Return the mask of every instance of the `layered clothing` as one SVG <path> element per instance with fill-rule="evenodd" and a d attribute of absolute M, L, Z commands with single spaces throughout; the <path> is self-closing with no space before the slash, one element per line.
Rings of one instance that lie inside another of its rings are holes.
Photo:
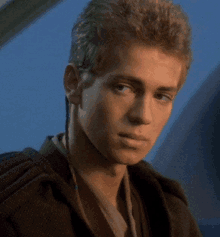
<path fill-rule="evenodd" d="M 120 186 L 119 193 L 122 201 L 120 202 L 119 209 L 112 205 L 102 193 L 95 185 L 91 186 L 86 178 L 83 174 L 69 163 L 67 157 L 67 151 L 62 144 L 62 140 L 63 132 L 55 136 L 48 136 L 38 152 L 31 148 L 27 148 L 20 152 L 11 152 L 0 155 L 0 232 L 2 237 L 16 236 L 35 237 L 63 237 L 89 236 L 104 237 L 149 237 L 161 236 L 166 237 L 198 237 L 202 236 L 198 226 L 188 207 L 188 202 L 183 190 L 178 182 L 165 177 L 160 174 L 147 162 L 142 160 L 135 165 L 129 166 L 128 165 Z"/>

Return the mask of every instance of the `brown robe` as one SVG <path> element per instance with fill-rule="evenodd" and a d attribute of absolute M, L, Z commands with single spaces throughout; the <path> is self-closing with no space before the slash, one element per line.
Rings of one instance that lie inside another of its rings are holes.
<path fill-rule="evenodd" d="M 153 237 L 157 236 L 170 237 L 200 237 L 202 235 L 194 218 L 188 208 L 187 199 L 179 183 L 170 179 L 164 177 L 153 169 L 149 163 L 142 161 L 133 166 L 128 166 L 120 191 L 122 198 L 125 202 L 120 207 L 119 211 L 111 205 L 107 204 L 103 206 L 106 200 L 100 200 L 100 198 L 73 167 L 71 168 L 65 156 L 55 144 L 49 136 L 40 149 L 40 154 L 32 149 L 26 149 L 21 152 L 13 152 L 0 155 L 0 233 L 2 237 L 16 236 L 45 237 L 49 237 L 102 236 L 136 236 Z M 120 230 L 121 224 L 124 220 L 124 227 Z M 6 160 L 1 161 L 5 156 Z M 120 212 L 121 208 L 125 210 Z"/>

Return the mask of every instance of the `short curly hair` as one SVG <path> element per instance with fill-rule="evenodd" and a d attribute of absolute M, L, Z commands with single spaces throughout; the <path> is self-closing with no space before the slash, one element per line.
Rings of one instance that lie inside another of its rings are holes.
<path fill-rule="evenodd" d="M 150 47 L 156 47 L 162 50 L 162 52 L 178 57 L 184 65 L 182 71 L 178 87 L 179 91 L 185 82 L 192 63 L 191 37 L 191 28 L 186 15 L 180 5 L 174 5 L 171 1 L 161 0 L 91 0 L 85 7 L 74 25 L 72 31 L 72 38 L 70 55 L 69 59 L 69 63 L 74 63 L 78 70 L 80 76 L 83 72 L 87 72 L 93 76 L 99 76 L 117 67 L 120 62 L 122 52 L 129 48 L 133 42 Z"/>
<path fill-rule="evenodd" d="M 155 47 L 170 55 L 175 56 L 183 62 L 183 66 L 178 87 L 179 91 L 185 82 L 192 63 L 191 36 L 191 29 L 187 16 L 182 9 L 180 5 L 174 5 L 171 1 L 163 0 L 91 0 L 83 10 L 73 27 L 72 32 L 72 39 L 69 59 L 69 63 L 73 63 L 77 68 L 81 80 L 80 84 L 86 87 L 94 82 L 93 78 L 98 77 L 108 72 L 117 67 L 120 63 L 124 52 L 134 43 L 141 44 L 150 47 Z M 65 132 L 67 149 L 69 152 L 69 138 L 68 134 L 69 116 L 69 103 L 67 97 L 65 97 L 66 103 L 66 121 Z M 85 79 L 83 73 L 89 73 L 89 80 Z"/>

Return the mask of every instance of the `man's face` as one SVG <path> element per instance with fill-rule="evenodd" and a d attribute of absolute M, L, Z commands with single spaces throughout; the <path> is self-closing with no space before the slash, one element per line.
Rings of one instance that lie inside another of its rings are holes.
<path fill-rule="evenodd" d="M 78 118 L 83 130 L 91 142 L 101 154 L 107 158 L 112 163 L 117 163 L 127 165 L 134 165 L 144 158 L 154 145 L 162 130 L 170 117 L 173 105 L 173 100 L 177 92 L 177 87 L 180 77 L 182 64 L 177 59 L 167 55 L 156 49 L 134 45 L 127 53 L 120 65 L 117 69 L 108 73 L 102 77 L 96 78 L 95 82 L 90 88 L 83 90 L 82 99 L 82 107 L 78 106 Z M 120 136 L 120 133 L 142 135 L 147 141 L 137 141 Z M 162 87 L 176 88 L 173 90 L 163 90 Z M 131 78 L 122 78 L 128 76 Z"/>

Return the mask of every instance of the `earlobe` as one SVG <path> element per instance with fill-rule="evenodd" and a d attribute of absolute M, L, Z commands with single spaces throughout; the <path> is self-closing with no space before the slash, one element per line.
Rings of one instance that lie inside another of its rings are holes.
<path fill-rule="evenodd" d="M 68 101 L 72 104 L 76 105 L 80 104 L 81 98 L 81 97 L 77 92 L 76 90 L 72 90 L 68 93 L 67 91 L 66 93 L 66 97 L 67 95 Z"/>

